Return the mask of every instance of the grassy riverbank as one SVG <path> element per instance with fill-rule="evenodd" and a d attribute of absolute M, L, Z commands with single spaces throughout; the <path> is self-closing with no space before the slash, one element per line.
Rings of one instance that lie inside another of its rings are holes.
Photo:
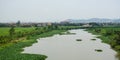
<path fill-rule="evenodd" d="M 70 29 L 72 29 L 81 28 L 78 26 L 73 26 L 75 27 L 71 26 L 73 27 L 69 26 L 57 26 L 51 25 L 53 26 L 38 27 L 25 27 L 27 28 L 21 27 L 1 27 L 0 30 L 0 60 L 44 60 L 48 57 L 44 55 L 34 54 L 20 53 L 22 52 L 24 47 L 31 46 L 32 44 L 37 42 L 36 38 L 37 39 L 39 38 L 51 36 L 55 34 L 64 34 L 60 32 L 64 32 Z"/>
<path fill-rule="evenodd" d="M 43 33 L 39 35 L 29 36 L 29 38 L 22 40 L 21 40 L 17 42 L 12 42 L 5 44 L 0 47 L 0 60 L 44 60 L 48 57 L 44 55 L 33 54 L 30 54 L 20 53 L 24 50 L 22 48 L 29 46 L 30 46 L 34 43 L 38 41 L 35 40 L 38 38 L 51 36 L 55 34 L 61 34 L 59 33 L 64 32 L 67 30 L 54 30 L 50 31 Z"/>
<path fill-rule="evenodd" d="M 111 27 L 107 28 L 88 28 L 87 30 L 92 33 L 94 34 L 100 35 L 102 35 L 97 38 L 101 38 L 102 42 L 109 44 L 112 48 L 113 49 L 117 51 L 119 53 L 116 55 L 119 59 L 120 60 L 120 28 L 116 27 L 118 28 L 114 27 Z"/>

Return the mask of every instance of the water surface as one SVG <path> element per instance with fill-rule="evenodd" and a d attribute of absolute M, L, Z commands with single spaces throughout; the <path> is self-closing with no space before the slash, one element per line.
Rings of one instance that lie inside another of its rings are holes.
<path fill-rule="evenodd" d="M 58 34 L 51 37 L 42 38 L 38 39 L 38 43 L 36 43 L 29 47 L 24 48 L 24 52 L 22 53 L 38 54 L 42 54 L 47 56 L 49 57 L 45 60 L 119 60 L 115 57 L 116 53 L 115 51 L 111 49 L 109 45 L 104 43 L 101 43 L 101 41 L 98 37 L 97 39 L 96 36 L 91 34 L 92 33 L 87 33 L 89 32 L 82 30 L 84 29 L 78 29 L 76 30 L 68 30 L 72 33 L 77 33 L 74 35 L 58 35 Z M 104 51 L 101 52 L 96 52 L 95 49 L 100 49 Z M 82 39 L 82 41 L 76 41 L 76 39 Z M 92 39 L 94 38 L 97 40 L 95 41 L 90 40 Z"/>

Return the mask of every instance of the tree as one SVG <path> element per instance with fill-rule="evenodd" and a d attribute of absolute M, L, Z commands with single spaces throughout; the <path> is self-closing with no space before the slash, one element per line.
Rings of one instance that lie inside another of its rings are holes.
<path fill-rule="evenodd" d="M 17 27 L 21 26 L 20 25 L 20 21 L 19 21 L 16 23 Z"/>
<path fill-rule="evenodd" d="M 13 36 L 15 32 L 14 26 L 13 25 L 9 31 L 10 38 L 13 39 Z"/>
<path fill-rule="evenodd" d="M 120 45 L 120 31 L 116 31 L 116 36 L 113 38 L 115 39 L 117 44 Z"/>
<path fill-rule="evenodd" d="M 91 27 L 97 27 L 101 25 L 98 23 L 92 22 L 88 24 L 93 26 Z"/>
<path fill-rule="evenodd" d="M 58 25 L 55 25 L 54 28 L 57 29 L 58 29 Z"/>

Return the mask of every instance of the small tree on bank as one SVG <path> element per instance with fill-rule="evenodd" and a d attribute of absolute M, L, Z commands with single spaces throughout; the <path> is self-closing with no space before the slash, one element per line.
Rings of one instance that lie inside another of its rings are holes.
<path fill-rule="evenodd" d="M 16 23 L 17 27 L 20 27 L 20 21 L 19 21 Z"/>
<path fill-rule="evenodd" d="M 13 39 L 13 36 L 15 32 L 14 26 L 13 25 L 9 31 L 10 38 Z"/>

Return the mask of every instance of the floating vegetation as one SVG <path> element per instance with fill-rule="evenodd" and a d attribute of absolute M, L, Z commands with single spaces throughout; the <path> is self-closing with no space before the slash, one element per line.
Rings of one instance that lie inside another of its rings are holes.
<path fill-rule="evenodd" d="M 72 34 L 72 35 L 77 33 L 72 33 L 68 31 L 66 32 L 58 33 L 61 35 L 68 35 Z"/>
<path fill-rule="evenodd" d="M 100 52 L 104 51 L 100 49 L 95 49 L 95 51 Z"/>
<path fill-rule="evenodd" d="M 90 39 L 94 41 L 97 39 Z"/>
<path fill-rule="evenodd" d="M 76 39 L 76 41 L 82 41 L 82 39 Z"/>

